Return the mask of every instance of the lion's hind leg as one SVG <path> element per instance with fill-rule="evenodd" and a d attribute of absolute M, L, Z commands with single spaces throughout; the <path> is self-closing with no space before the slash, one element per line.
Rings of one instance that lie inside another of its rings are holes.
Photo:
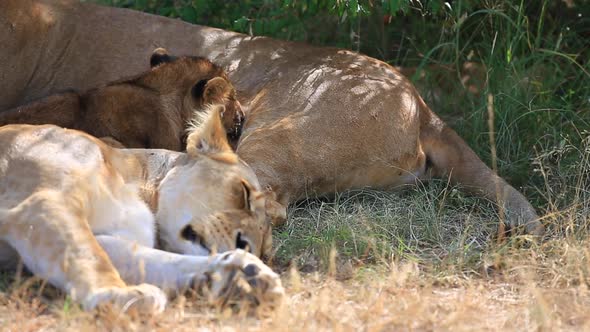
<path fill-rule="evenodd" d="M 66 291 L 88 311 L 101 304 L 110 303 L 123 308 L 131 306 L 141 311 L 153 312 L 163 310 L 166 303 L 165 294 L 157 287 L 145 284 L 130 287 L 125 284 L 92 233 L 88 224 L 85 220 L 81 209 L 75 207 L 82 203 L 67 199 L 60 192 L 45 190 L 34 194 L 10 210 L 2 210 L 0 217 L 0 238 L 16 250 L 27 268 L 36 275 L 47 280 L 52 284 Z"/>
<path fill-rule="evenodd" d="M 544 227 L 540 221 L 534 209 L 524 196 L 489 168 L 461 138 L 449 127 L 445 125 L 431 113 L 426 113 L 430 118 L 430 122 L 423 123 L 420 135 L 420 140 L 427 157 L 426 164 L 429 172 L 434 176 L 450 176 L 451 182 L 462 185 L 466 190 L 497 202 L 509 226 L 514 227 L 524 227 L 528 234 L 539 236 L 544 235 Z"/>

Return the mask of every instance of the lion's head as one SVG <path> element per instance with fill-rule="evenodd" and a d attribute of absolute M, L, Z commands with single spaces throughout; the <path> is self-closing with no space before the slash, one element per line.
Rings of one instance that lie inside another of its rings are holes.
<path fill-rule="evenodd" d="M 236 91 L 223 69 L 205 58 L 193 56 L 182 56 L 178 57 L 169 55 L 165 49 L 157 48 L 150 58 L 151 72 L 148 76 L 162 82 L 158 85 L 167 90 L 171 94 L 184 93 L 182 114 L 191 116 L 194 110 L 199 111 L 207 109 L 210 105 L 219 104 L 226 106 L 221 117 L 232 147 L 238 141 L 244 119 L 244 112 L 237 98 Z"/>
<path fill-rule="evenodd" d="M 229 145 L 221 117 L 224 107 L 216 104 L 206 113 L 200 116 L 201 120 L 190 130 L 187 141 L 187 152 L 177 164 L 160 183 L 157 216 L 161 245 L 166 250 L 185 254 L 206 255 L 213 251 L 221 252 L 237 248 L 246 249 L 259 256 L 268 255 L 272 245 L 270 225 L 266 220 L 265 211 L 265 199 L 256 176 L 249 166 L 238 158 Z"/>

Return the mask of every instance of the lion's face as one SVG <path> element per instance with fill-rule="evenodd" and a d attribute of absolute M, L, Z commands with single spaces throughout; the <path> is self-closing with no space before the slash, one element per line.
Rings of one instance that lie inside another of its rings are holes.
<path fill-rule="evenodd" d="M 167 82 L 170 86 L 178 85 L 171 91 L 175 94 L 179 92 L 183 93 L 182 100 L 182 113 L 191 116 L 195 112 L 205 111 L 210 105 L 218 104 L 226 106 L 221 118 L 229 139 L 236 142 L 239 137 L 245 114 L 237 98 L 236 90 L 223 69 L 205 58 L 188 56 L 178 57 L 169 55 L 165 49 L 159 48 L 154 51 L 150 59 L 150 63 L 153 71 L 158 71 L 158 78 Z"/>
<path fill-rule="evenodd" d="M 247 249 L 259 256 L 268 252 L 265 246 L 271 243 L 269 229 L 265 219 L 265 201 L 258 182 L 250 168 L 242 162 L 235 160 L 217 160 L 206 157 L 189 157 L 185 165 L 176 167 L 165 177 L 160 186 L 158 220 L 165 220 L 166 230 L 161 229 L 161 239 L 166 250 L 193 255 L 207 255 L 213 251 L 221 252 L 238 248 Z"/>
<path fill-rule="evenodd" d="M 220 104 L 225 106 L 225 109 L 222 115 L 223 124 L 226 129 L 228 137 L 232 142 L 237 142 L 241 134 L 242 126 L 244 121 L 245 115 L 241 105 L 237 98 L 237 94 L 235 88 L 227 78 L 223 77 L 216 77 L 206 82 L 202 96 L 203 103 L 207 105 Z"/>
<path fill-rule="evenodd" d="M 265 199 L 257 179 L 251 168 L 239 159 L 229 146 L 220 117 L 221 107 L 217 107 L 219 113 L 209 116 L 206 122 L 190 134 L 187 143 L 187 153 L 184 160 L 179 162 L 165 177 L 160 183 L 157 218 L 162 245 L 164 250 L 193 255 L 207 255 L 212 252 L 222 252 L 237 248 L 246 249 L 259 256 L 270 254 L 271 247 L 271 232 L 265 216 Z"/>

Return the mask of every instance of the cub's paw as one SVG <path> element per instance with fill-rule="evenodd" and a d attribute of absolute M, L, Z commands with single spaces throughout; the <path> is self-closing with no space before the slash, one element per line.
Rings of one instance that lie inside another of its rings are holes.
<path fill-rule="evenodd" d="M 96 290 L 83 301 L 82 305 L 85 310 L 92 310 L 101 305 L 112 305 L 124 312 L 131 310 L 136 310 L 141 313 L 159 313 L 164 310 L 167 302 L 166 294 L 162 290 L 155 286 L 148 284 L 142 284 L 133 286 L 100 288 Z"/>
<path fill-rule="evenodd" d="M 208 278 L 207 282 L 209 292 L 215 304 L 224 306 L 228 304 L 248 304 L 260 308 L 273 310 L 277 308 L 282 304 L 285 294 L 279 275 L 274 272 L 256 256 L 240 249 L 231 251 L 217 255 L 212 262 L 211 270 L 207 274 Z"/>

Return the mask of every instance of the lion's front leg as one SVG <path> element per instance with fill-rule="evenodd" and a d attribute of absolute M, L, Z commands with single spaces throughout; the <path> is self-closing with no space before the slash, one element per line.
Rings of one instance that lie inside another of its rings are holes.
<path fill-rule="evenodd" d="M 170 292 L 181 292 L 192 286 L 204 287 L 213 302 L 223 305 L 227 303 L 245 301 L 255 305 L 261 305 L 272 308 L 279 306 L 284 296 L 284 290 L 279 276 L 274 272 L 256 256 L 241 250 L 236 250 L 210 256 L 195 256 L 178 254 L 142 246 L 126 240 L 106 235 L 101 235 L 96 237 L 109 256 L 124 280 L 131 284 L 146 283 L 155 285 Z"/>
<path fill-rule="evenodd" d="M 97 235 L 96 238 L 109 257 L 119 273 L 125 282 L 131 284 L 149 283 L 155 285 L 169 293 L 174 293 L 183 291 L 205 277 L 199 270 L 203 269 L 205 264 L 204 257 L 182 255 L 164 251 L 140 245 L 134 241 L 130 241 L 119 237 L 108 235 Z"/>
<path fill-rule="evenodd" d="M 246 300 L 255 304 L 274 310 L 282 304 L 285 295 L 279 275 L 275 273 L 257 257 L 241 249 L 237 249 L 225 253 L 216 255 L 209 265 L 207 273 L 207 281 L 210 285 L 209 289 L 214 301 L 218 304 L 224 305 L 235 301 L 238 302 Z"/>
<path fill-rule="evenodd" d="M 113 266 L 111 262 L 96 240 L 86 222 L 61 193 L 50 191 L 36 193 L 12 209 L 0 212 L 0 239 L 10 244 L 19 254 L 27 268 L 36 275 L 47 280 L 55 286 L 64 290 L 88 311 L 102 304 L 112 304 L 119 308 L 125 309 L 133 307 L 142 312 L 158 312 L 163 310 L 167 300 L 165 294 L 158 288 L 147 284 L 127 286 Z"/>

